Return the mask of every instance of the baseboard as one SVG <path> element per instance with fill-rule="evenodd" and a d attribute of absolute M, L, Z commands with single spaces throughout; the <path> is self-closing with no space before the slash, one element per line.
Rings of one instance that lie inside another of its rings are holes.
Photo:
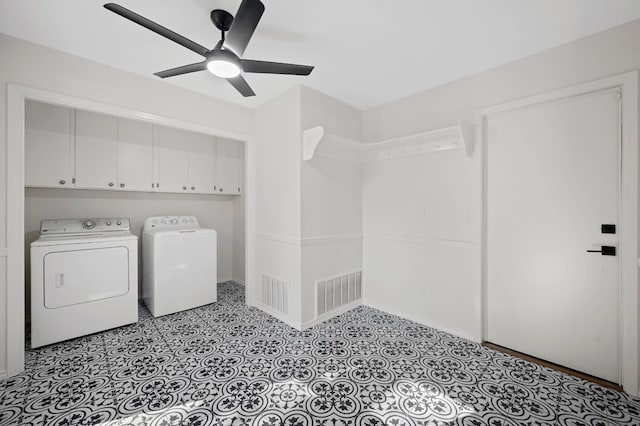
<path fill-rule="evenodd" d="M 426 326 L 439 330 L 458 337 L 478 343 L 482 343 L 478 339 L 472 336 L 454 329 L 452 329 L 442 325 L 426 321 L 409 316 L 403 313 L 400 313 L 380 307 L 374 304 L 369 303 L 365 301 L 363 305 L 379 310 L 383 312 L 403 318 L 417 323 Z"/>
<path fill-rule="evenodd" d="M 228 277 L 218 277 L 217 282 L 218 283 L 223 283 L 228 281 L 232 281 L 234 279 L 230 276 L 226 276 Z"/>
<path fill-rule="evenodd" d="M 297 323 L 293 321 L 286 315 L 260 302 L 254 301 L 252 305 L 257 308 L 272 316 L 276 318 L 299 331 L 303 330 L 302 329 L 301 324 Z"/>
<path fill-rule="evenodd" d="M 310 321 L 303 323 L 301 329 L 305 330 L 314 326 L 322 323 L 334 317 L 338 316 L 355 308 L 362 305 L 362 299 L 357 299 L 329 312 L 327 312 Z"/>
<path fill-rule="evenodd" d="M 238 279 L 238 278 L 233 277 L 232 276 L 231 281 L 233 281 L 244 286 L 245 286 L 245 280 Z"/>

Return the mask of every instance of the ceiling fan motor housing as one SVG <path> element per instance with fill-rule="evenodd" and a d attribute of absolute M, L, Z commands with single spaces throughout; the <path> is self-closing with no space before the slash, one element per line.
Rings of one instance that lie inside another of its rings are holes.
<path fill-rule="evenodd" d="M 230 28 L 233 21 L 233 16 L 228 12 L 224 10 L 220 9 L 216 9 L 211 11 L 210 18 L 214 25 L 220 30 L 226 33 Z"/>

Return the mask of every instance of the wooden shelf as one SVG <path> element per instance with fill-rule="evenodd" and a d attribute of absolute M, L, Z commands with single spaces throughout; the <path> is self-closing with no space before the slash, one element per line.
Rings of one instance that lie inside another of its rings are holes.
<path fill-rule="evenodd" d="M 364 143 L 328 133 L 325 130 L 323 126 L 317 126 L 303 131 L 303 161 L 310 161 L 317 155 L 321 155 L 355 161 L 377 161 L 395 158 L 411 156 L 464 148 L 467 156 L 472 156 L 474 147 L 472 126 L 460 123 L 456 125 L 412 135 L 371 143 Z"/>

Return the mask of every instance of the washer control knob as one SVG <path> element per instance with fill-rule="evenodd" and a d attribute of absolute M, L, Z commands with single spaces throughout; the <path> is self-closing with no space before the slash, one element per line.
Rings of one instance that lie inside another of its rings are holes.
<path fill-rule="evenodd" d="M 192 217 L 189 221 L 190 223 L 194 223 L 195 221 Z"/>
<path fill-rule="evenodd" d="M 82 227 L 85 229 L 93 229 L 96 225 L 96 223 L 94 221 L 90 220 L 86 220 L 82 222 Z"/>
<path fill-rule="evenodd" d="M 118 220 L 116 223 L 116 225 L 120 226 L 122 223 L 122 222 Z"/>
<path fill-rule="evenodd" d="M 107 226 L 111 226 L 112 222 L 108 221 L 106 223 Z"/>
<path fill-rule="evenodd" d="M 174 218 L 173 219 L 172 218 L 170 222 L 173 226 L 174 225 L 178 223 L 178 219 Z"/>
<path fill-rule="evenodd" d="M 187 218 L 183 219 L 183 223 L 187 223 L 189 221 L 186 219 Z"/>

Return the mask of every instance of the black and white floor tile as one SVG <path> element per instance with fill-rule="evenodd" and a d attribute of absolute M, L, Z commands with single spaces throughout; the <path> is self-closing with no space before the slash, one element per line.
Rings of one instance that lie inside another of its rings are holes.
<path fill-rule="evenodd" d="M 401 426 L 458 425 L 473 426 L 556 425 L 589 426 L 640 425 L 640 400 L 494 351 L 434 329 L 366 307 L 360 307 L 301 333 L 262 312 L 244 305 L 244 288 L 230 281 L 219 286 L 218 303 L 155 319 L 141 306 L 139 323 L 26 352 L 26 372 L 0 382 L 0 425 L 215 426 L 367 426 L 386 425 Z"/>

